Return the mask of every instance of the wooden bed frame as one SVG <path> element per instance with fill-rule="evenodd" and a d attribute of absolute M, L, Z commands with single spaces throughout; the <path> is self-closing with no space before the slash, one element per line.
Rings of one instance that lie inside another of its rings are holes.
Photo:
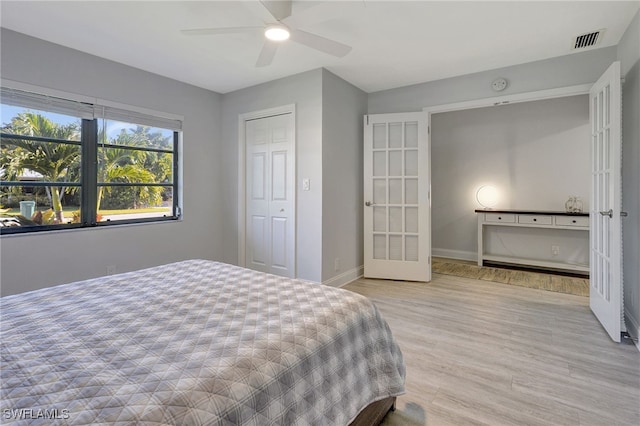
<path fill-rule="evenodd" d="M 395 410 L 396 397 L 389 397 L 382 400 L 380 400 L 369 405 L 363 409 L 357 417 L 351 422 L 349 426 L 368 426 L 379 425 L 387 414 L 389 412 Z"/>

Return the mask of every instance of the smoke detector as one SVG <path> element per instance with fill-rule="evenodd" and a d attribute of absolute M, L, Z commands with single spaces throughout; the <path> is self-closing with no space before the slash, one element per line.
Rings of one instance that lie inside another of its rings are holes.
<path fill-rule="evenodd" d="M 599 44 L 603 37 L 605 29 L 601 29 L 596 31 L 591 32 L 574 37 L 572 43 L 571 50 L 575 50 L 593 47 Z"/>

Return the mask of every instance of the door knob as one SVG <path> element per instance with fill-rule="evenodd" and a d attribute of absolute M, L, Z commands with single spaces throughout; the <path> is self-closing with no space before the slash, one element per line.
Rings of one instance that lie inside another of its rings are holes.
<path fill-rule="evenodd" d="M 371 201 L 366 201 L 365 203 L 365 207 L 366 206 L 368 207 L 373 205 L 376 204 L 371 202 Z"/>
<path fill-rule="evenodd" d="M 600 211 L 600 214 L 603 216 L 607 216 L 611 218 L 613 217 L 613 210 L 611 209 L 607 211 Z"/>

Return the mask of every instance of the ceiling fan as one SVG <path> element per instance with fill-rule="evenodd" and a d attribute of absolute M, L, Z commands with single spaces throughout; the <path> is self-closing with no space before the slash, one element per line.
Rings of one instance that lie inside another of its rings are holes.
<path fill-rule="evenodd" d="M 261 4 L 267 9 L 276 22 L 262 26 L 238 27 L 226 27 L 191 29 L 180 30 L 183 34 L 192 36 L 205 35 L 214 35 L 251 32 L 264 29 L 265 41 L 256 63 L 256 67 L 263 67 L 271 64 L 280 43 L 289 39 L 306 46 L 337 57 L 343 57 L 351 51 L 351 46 L 314 34 L 295 28 L 292 15 L 292 0 L 260 0 Z"/>

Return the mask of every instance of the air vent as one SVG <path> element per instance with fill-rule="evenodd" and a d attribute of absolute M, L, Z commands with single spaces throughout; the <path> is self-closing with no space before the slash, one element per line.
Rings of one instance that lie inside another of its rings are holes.
<path fill-rule="evenodd" d="M 605 30 L 601 28 L 601 30 L 596 31 L 574 37 L 572 45 L 572 50 L 581 49 L 585 48 L 592 47 L 598 44 L 602 38 Z"/>

